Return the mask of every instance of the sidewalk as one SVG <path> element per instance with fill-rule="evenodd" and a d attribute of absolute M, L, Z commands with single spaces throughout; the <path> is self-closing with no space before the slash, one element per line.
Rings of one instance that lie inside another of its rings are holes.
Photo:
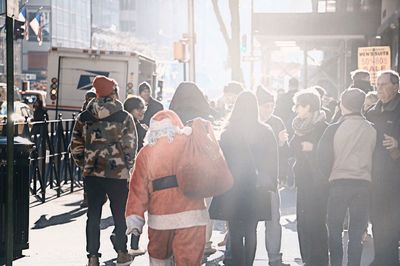
<path fill-rule="evenodd" d="M 30 249 L 23 251 L 24 257 L 15 261 L 13 265 L 36 266 L 84 266 L 87 262 L 85 248 L 86 209 L 80 208 L 83 191 L 81 190 L 49 201 L 44 204 L 39 204 L 32 199 L 30 211 Z M 282 217 L 281 221 L 283 228 L 282 250 L 284 261 L 293 265 L 302 265 L 299 250 L 297 238 L 294 203 L 295 197 L 295 192 L 291 191 L 282 191 Z M 109 206 L 109 201 L 104 205 L 101 224 L 101 244 L 100 251 L 102 254 L 101 265 L 114 265 L 116 258 L 116 254 L 113 249 L 109 237 L 113 229 L 113 223 Z M 258 230 L 258 244 L 254 266 L 267 265 L 267 254 L 265 249 L 264 236 L 264 223 L 259 223 Z M 208 258 L 208 262 L 204 264 L 208 266 L 215 265 L 222 265 L 223 248 L 217 247 L 219 251 Z M 365 245 L 364 249 L 362 266 L 367 265 L 372 259 L 373 254 L 372 247 L 372 241 L 368 241 Z M 145 255 L 136 257 L 132 265 L 144 266 L 148 265 L 148 256 L 147 253 Z M 214 231 L 212 239 L 215 246 L 223 239 L 223 235 L 218 231 Z M 140 247 L 145 248 L 147 244 L 147 230 L 146 227 L 140 241 Z"/>

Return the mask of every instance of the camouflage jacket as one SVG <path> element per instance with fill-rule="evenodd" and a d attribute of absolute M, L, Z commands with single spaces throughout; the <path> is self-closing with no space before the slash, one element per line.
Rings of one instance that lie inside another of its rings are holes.
<path fill-rule="evenodd" d="M 121 102 L 107 97 L 92 100 L 87 107 L 86 111 L 81 113 L 77 118 L 74 128 L 71 143 L 71 153 L 73 158 L 76 163 L 83 171 L 83 176 L 95 176 L 108 178 L 125 179 L 129 179 L 129 171 L 133 166 L 137 148 L 137 135 L 135 125 L 132 116 L 124 110 Z"/>

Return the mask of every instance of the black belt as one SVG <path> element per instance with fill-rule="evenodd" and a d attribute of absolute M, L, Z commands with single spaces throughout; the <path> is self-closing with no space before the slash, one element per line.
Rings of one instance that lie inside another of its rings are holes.
<path fill-rule="evenodd" d="M 153 189 L 154 192 L 170 188 L 177 187 L 178 187 L 177 179 L 175 175 L 171 176 L 168 176 L 160 178 L 156 180 L 152 181 Z"/>

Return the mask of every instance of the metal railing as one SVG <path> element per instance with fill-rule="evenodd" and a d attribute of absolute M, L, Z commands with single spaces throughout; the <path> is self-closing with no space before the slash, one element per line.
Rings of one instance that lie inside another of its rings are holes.
<path fill-rule="evenodd" d="M 31 193 L 42 202 L 46 202 L 47 190 L 52 189 L 56 191 L 58 198 L 66 190 L 73 192 L 76 187 L 82 187 L 82 182 L 81 171 L 75 164 L 70 153 L 69 146 L 75 121 L 75 115 L 70 119 L 62 119 L 62 114 L 59 114 L 58 120 L 47 120 L 35 122 L 29 122 L 27 118 L 22 122 L 15 123 L 15 136 L 19 136 L 30 139 L 34 143 L 35 147 L 30 156 L 30 170 L 29 172 Z M 2 124 L 1 135 L 6 136 L 6 119 L 0 125 Z"/>

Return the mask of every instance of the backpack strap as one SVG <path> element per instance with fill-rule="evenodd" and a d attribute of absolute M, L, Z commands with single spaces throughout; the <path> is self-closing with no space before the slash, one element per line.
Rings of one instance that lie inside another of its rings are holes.
<path fill-rule="evenodd" d="M 86 124 L 92 124 L 99 121 L 114 122 L 122 123 L 126 118 L 128 115 L 128 113 L 126 111 L 122 110 L 120 110 L 114 113 L 109 116 L 102 119 L 99 119 L 95 117 L 92 113 L 86 110 L 80 114 L 80 121 Z"/>
<path fill-rule="evenodd" d="M 85 123 L 86 124 L 93 124 L 93 123 L 98 121 L 98 119 L 90 112 L 86 110 L 82 112 L 79 117 L 81 122 Z"/>
<path fill-rule="evenodd" d="M 123 110 L 120 110 L 116 112 L 107 117 L 100 119 L 97 120 L 99 121 L 114 122 L 121 123 L 125 120 L 129 113 Z"/>

